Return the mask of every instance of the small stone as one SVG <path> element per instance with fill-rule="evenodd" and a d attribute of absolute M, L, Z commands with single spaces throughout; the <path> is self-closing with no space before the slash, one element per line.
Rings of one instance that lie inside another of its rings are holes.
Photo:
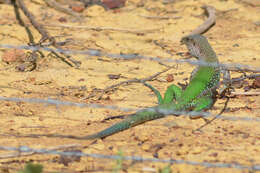
<path fill-rule="evenodd" d="M 107 77 L 108 75 L 109 79 L 119 79 L 121 75 L 122 74 L 108 74 Z"/>
<path fill-rule="evenodd" d="M 85 80 L 84 78 L 81 78 L 77 81 L 82 82 L 86 81 Z"/>
<path fill-rule="evenodd" d="M 208 156 L 217 157 L 218 155 L 218 153 L 214 152 L 215 153 L 212 153 Z"/>
<path fill-rule="evenodd" d="M 7 63 L 20 62 L 24 62 L 26 59 L 26 55 L 24 51 L 22 50 L 16 49 L 13 49 L 5 51 L 2 57 L 2 61 L 3 61 Z"/>
<path fill-rule="evenodd" d="M 171 74 L 167 74 L 167 79 L 166 77 L 167 82 L 173 82 L 174 80 L 174 76 Z"/>
<path fill-rule="evenodd" d="M 110 9 L 123 7 L 125 4 L 126 0 L 103 0 L 102 3 L 103 3 L 105 7 Z"/>
<path fill-rule="evenodd" d="M 85 7 L 82 5 L 84 4 L 80 5 L 75 5 L 71 6 L 71 9 L 76 12 L 80 13 L 84 11 Z"/>
<path fill-rule="evenodd" d="M 64 17 L 60 17 L 58 20 L 59 22 L 66 23 L 67 21 L 68 20 Z"/>
<path fill-rule="evenodd" d="M 252 85 L 252 88 L 260 88 L 260 77 L 256 77 Z"/>

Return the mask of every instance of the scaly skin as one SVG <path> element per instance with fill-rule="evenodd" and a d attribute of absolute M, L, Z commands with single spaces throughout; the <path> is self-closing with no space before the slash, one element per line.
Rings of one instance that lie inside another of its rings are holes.
<path fill-rule="evenodd" d="M 166 110 L 178 112 L 191 110 L 199 112 L 206 110 L 212 107 L 215 101 L 216 89 L 218 87 L 220 75 L 220 71 L 218 67 L 214 67 L 205 65 L 199 65 L 192 74 L 189 84 L 183 92 L 178 86 L 174 85 L 170 85 L 167 90 L 163 99 L 159 91 L 148 84 L 144 84 L 148 87 L 155 93 L 158 99 L 159 105 L 154 107 L 141 110 L 134 114 L 130 115 L 124 120 L 120 122 L 115 124 L 108 128 L 102 131 L 88 136 L 80 137 L 82 139 L 88 139 L 103 138 L 109 136 L 113 134 L 130 128 L 148 121 L 161 118 L 169 114 Z M 185 44 L 189 50 L 190 54 L 199 60 L 206 63 L 218 63 L 218 58 L 205 37 L 200 35 L 189 35 L 191 36 L 184 37 L 181 41 L 181 43 Z M 179 116 L 181 114 L 176 113 L 175 116 Z M 163 112 L 164 109 L 167 112 Z M 196 117 L 190 117 L 193 118 L 198 118 Z"/>

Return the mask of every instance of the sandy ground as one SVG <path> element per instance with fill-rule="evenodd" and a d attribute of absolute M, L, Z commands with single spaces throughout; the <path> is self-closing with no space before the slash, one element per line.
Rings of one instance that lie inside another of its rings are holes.
<path fill-rule="evenodd" d="M 51 148 L 78 143 L 78 147 L 70 149 L 94 154 L 117 155 L 120 150 L 124 156 L 138 156 L 148 158 L 171 159 L 199 162 L 222 163 L 235 163 L 246 166 L 260 165 L 260 127 L 259 122 L 251 121 L 243 121 L 217 120 L 203 128 L 201 132 L 191 133 L 203 124 L 204 120 L 191 120 L 186 117 L 169 117 L 143 124 L 101 140 L 90 141 L 42 137 L 36 138 L 17 137 L 11 135 L 23 135 L 35 133 L 44 134 L 61 134 L 82 136 L 96 132 L 120 121 L 116 119 L 102 122 L 104 118 L 127 113 L 116 109 L 101 109 L 88 107 L 62 106 L 56 107 L 52 105 L 20 102 L 14 102 L 0 101 L 0 146 L 8 146 L 12 147 L 27 146 L 33 148 Z M 187 52 L 186 48 L 179 42 L 182 37 L 201 24 L 205 19 L 201 5 L 213 5 L 217 10 L 217 24 L 205 34 L 218 56 L 221 63 L 237 63 L 260 68 L 260 62 L 260 10 L 259 1 L 211 0 L 187 0 L 164 4 L 160 1 L 143 1 L 133 0 L 127 1 L 125 7 L 114 10 L 105 10 L 101 7 L 96 5 L 87 8 L 82 14 L 84 16 L 82 21 L 78 21 L 73 17 L 57 11 L 47 6 L 41 1 L 26 1 L 30 11 L 36 16 L 37 21 L 43 24 L 51 35 L 56 37 L 57 41 L 69 41 L 63 48 L 77 50 L 98 49 L 108 53 L 138 54 L 155 57 L 178 59 L 184 58 L 179 53 Z M 100 93 L 94 91 L 134 78 L 146 78 L 167 68 L 156 61 L 134 59 L 130 60 L 114 59 L 107 57 L 91 57 L 87 55 L 73 54 L 73 58 L 81 62 L 81 66 L 77 68 L 71 67 L 59 59 L 43 51 L 44 57 L 39 57 L 37 61 L 37 68 L 31 72 L 21 72 L 16 69 L 21 63 L 17 62 L 8 64 L 2 60 L 0 64 L 0 87 L 1 97 L 35 98 L 46 99 L 50 98 L 65 101 L 88 103 L 96 103 L 138 109 L 156 105 L 156 98 L 150 90 L 139 83 L 123 85 L 116 89 L 105 94 L 99 99 Z M 38 155 L 7 157 L 7 151 L 0 151 L 0 172 L 15 172 L 23 168 L 28 161 L 43 164 L 45 172 L 110 172 L 115 169 L 117 164 L 115 160 L 84 157 L 75 160 L 57 155 Z M 0 44 L 25 45 L 29 42 L 26 30 L 17 22 L 12 5 L 0 4 Z M 222 116 L 260 118 L 260 99 L 259 95 L 242 96 L 231 97 L 227 110 Z M 149 83 L 164 92 L 170 83 L 180 83 L 185 85 L 194 66 L 187 64 L 180 64 Z M 251 172 L 247 169 L 209 167 L 187 164 L 170 164 L 172 172 Z M 156 172 L 168 165 L 167 163 L 123 161 L 121 172 Z M 251 89 L 253 80 L 247 80 L 239 87 L 235 85 L 235 92 L 243 92 L 247 87 L 252 92 L 259 92 L 259 89 Z M 226 98 L 218 99 L 210 113 L 218 113 L 223 108 Z M 42 37 L 31 25 L 26 17 L 22 14 L 22 19 L 31 30 L 36 41 Z M 169 16 L 169 19 L 148 18 L 146 16 Z M 239 77 L 243 73 L 231 72 L 232 77 Z M 104 30 L 92 30 L 88 27 L 104 27 Z M 7 49 L 1 48 L 0 55 L 2 59 Z M 53 25 L 66 25 L 71 27 L 66 28 L 50 26 Z M 84 99 L 92 93 L 96 93 L 95 97 Z M 144 34 L 136 34 L 128 31 L 146 32 Z M 108 77 L 112 75 L 119 75 L 116 79 Z M 167 80 L 173 74 L 173 82 Z M 61 22 L 60 18 L 65 18 L 67 22 Z M 85 28 L 72 28 L 76 26 L 85 26 Z M 177 63 L 167 63 L 167 65 L 174 65 Z"/>

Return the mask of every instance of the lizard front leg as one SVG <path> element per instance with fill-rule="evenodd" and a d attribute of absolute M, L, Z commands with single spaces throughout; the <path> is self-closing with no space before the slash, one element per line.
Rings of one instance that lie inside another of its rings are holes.
<path fill-rule="evenodd" d="M 232 83 L 231 77 L 230 75 L 230 71 L 226 69 L 221 69 L 221 73 L 223 74 L 223 81 L 222 79 L 223 86 L 219 88 L 219 95 L 222 96 L 224 95 L 226 91 L 230 88 L 233 88 L 231 87 Z"/>
<path fill-rule="evenodd" d="M 173 102 L 174 100 L 178 100 L 181 96 L 183 91 L 181 88 L 176 85 L 173 84 L 169 86 L 168 87 L 164 95 L 164 98 L 162 104 L 165 104 Z"/>

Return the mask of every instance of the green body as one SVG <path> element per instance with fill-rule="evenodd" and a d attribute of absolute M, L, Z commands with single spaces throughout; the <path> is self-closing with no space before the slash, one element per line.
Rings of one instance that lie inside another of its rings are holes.
<path fill-rule="evenodd" d="M 160 92 L 148 84 L 144 83 L 144 85 L 150 88 L 156 95 L 158 99 L 158 106 L 157 106 L 139 111 L 134 114 L 130 115 L 124 120 L 120 122 L 115 124 L 108 128 L 102 131 L 88 136 L 82 137 L 82 139 L 88 139 L 103 138 L 132 127 L 145 122 L 164 117 L 168 113 L 163 113 L 159 110 L 167 110 L 179 112 L 184 111 L 194 111 L 199 112 L 204 111 L 212 107 L 215 101 L 216 92 L 216 88 L 218 87 L 220 75 L 220 71 L 218 67 L 208 66 L 203 64 L 198 66 L 193 72 L 191 76 L 189 84 L 184 91 L 175 85 L 170 85 L 165 93 L 164 97 L 161 96 Z M 189 50 L 190 54 L 202 62 L 207 63 L 218 63 L 218 58 L 205 37 L 200 35 L 192 35 L 183 38 L 181 42 L 186 45 Z M 202 116 L 191 116 L 191 118 L 199 118 Z M 181 114 L 176 113 L 175 116 L 179 116 Z"/>

